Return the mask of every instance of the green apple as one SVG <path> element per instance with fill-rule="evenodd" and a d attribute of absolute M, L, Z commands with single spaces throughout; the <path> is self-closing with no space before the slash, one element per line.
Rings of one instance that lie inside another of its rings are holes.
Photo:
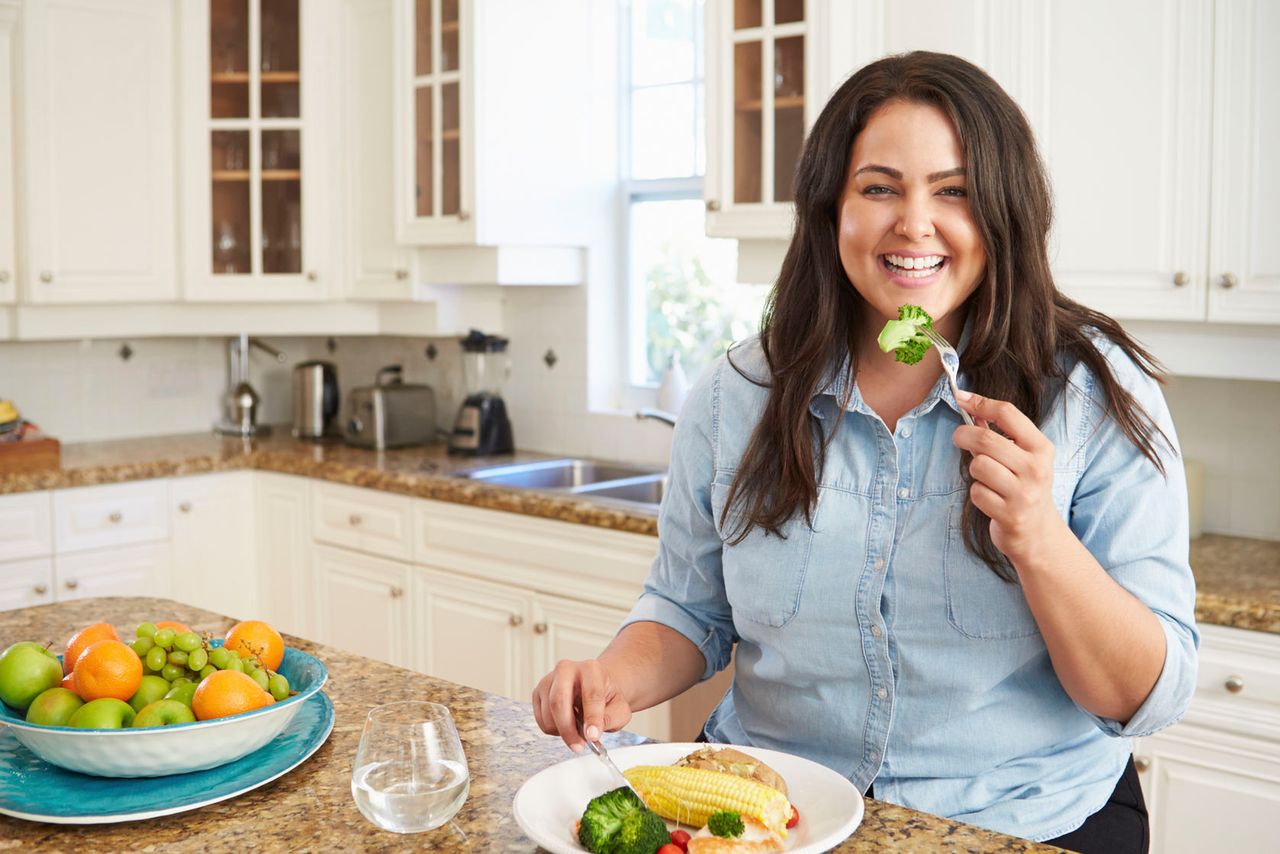
<path fill-rule="evenodd" d="M 84 705 L 84 701 L 72 691 L 61 687 L 53 687 L 43 692 L 32 701 L 27 710 L 26 721 L 30 723 L 48 726 L 67 726 L 72 715 Z"/>
<path fill-rule="evenodd" d="M 162 699 L 148 705 L 138 712 L 132 723 L 132 727 L 153 727 L 184 723 L 195 722 L 195 717 L 190 707 L 177 700 Z"/>
<path fill-rule="evenodd" d="M 50 688 L 58 686 L 63 677 L 62 666 L 56 656 L 45 647 L 33 642 L 20 642 L 12 645 L 0 653 L 0 700 L 17 709 L 25 711 L 37 696 Z"/>
<path fill-rule="evenodd" d="M 137 691 L 128 702 L 135 712 L 140 712 L 142 708 L 164 697 L 170 688 L 170 683 L 161 676 L 151 675 L 144 675 Z"/>
<path fill-rule="evenodd" d="M 68 726 L 92 729 L 118 729 L 130 726 L 135 718 L 135 712 L 129 704 L 116 698 L 99 698 L 85 704 L 70 717 Z"/>
<path fill-rule="evenodd" d="M 173 686 L 162 696 L 166 700 L 175 700 L 185 705 L 190 708 L 192 704 L 192 698 L 198 686 L 196 683 L 185 683 Z"/>

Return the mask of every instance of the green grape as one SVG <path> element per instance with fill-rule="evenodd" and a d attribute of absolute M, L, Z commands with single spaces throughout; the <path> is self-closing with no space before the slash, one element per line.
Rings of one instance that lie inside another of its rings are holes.
<path fill-rule="evenodd" d="M 138 638 L 153 638 L 157 631 L 157 628 L 155 624 L 151 622 L 144 622 L 137 627 L 136 634 Z"/>
<path fill-rule="evenodd" d="M 140 637 L 130 644 L 131 647 L 140 658 L 144 657 L 154 646 L 153 640 L 149 637 Z"/>
<path fill-rule="evenodd" d="M 210 651 L 208 655 L 208 659 L 211 664 L 219 669 L 226 669 L 234 655 L 231 651 L 218 647 Z"/>
<path fill-rule="evenodd" d="M 188 653 L 181 650 L 174 650 L 168 654 L 167 660 L 171 664 L 181 667 L 185 667 L 188 663 Z"/>
<path fill-rule="evenodd" d="M 189 652 L 187 658 L 187 665 L 189 669 L 197 672 L 203 669 L 209 662 L 209 653 L 201 647 Z"/>
<path fill-rule="evenodd" d="M 193 682 L 189 673 L 185 672 L 180 676 L 171 681 L 171 687 L 186 683 L 188 684 Z"/>
<path fill-rule="evenodd" d="M 167 653 L 163 648 L 156 646 L 151 649 L 147 652 L 145 662 L 148 669 L 154 672 L 160 671 L 167 664 Z"/>
<path fill-rule="evenodd" d="M 199 681 L 202 681 L 219 670 L 212 664 L 208 664 L 199 671 Z"/>
<path fill-rule="evenodd" d="M 262 669 L 255 669 L 249 674 L 259 686 L 264 691 L 268 690 L 269 684 L 269 677 L 266 671 Z"/>
<path fill-rule="evenodd" d="M 289 695 L 289 684 L 286 678 L 277 672 L 270 675 L 267 688 L 275 700 L 280 701 L 286 699 Z"/>
<path fill-rule="evenodd" d="M 161 676 L 171 683 L 178 678 L 185 674 L 185 669 L 175 665 L 165 664 L 160 672 Z"/>
<path fill-rule="evenodd" d="M 189 653 L 197 649 L 201 648 L 202 644 L 201 638 L 194 632 L 183 632 L 175 637 L 175 646 L 180 650 Z"/>
<path fill-rule="evenodd" d="M 155 634 L 153 639 L 156 645 L 166 650 L 172 649 L 176 634 L 172 628 L 159 629 Z"/>
<path fill-rule="evenodd" d="M 245 672 L 244 662 L 236 654 L 231 654 L 228 659 L 227 665 L 220 669 L 228 670 L 232 670 L 240 672 Z"/>

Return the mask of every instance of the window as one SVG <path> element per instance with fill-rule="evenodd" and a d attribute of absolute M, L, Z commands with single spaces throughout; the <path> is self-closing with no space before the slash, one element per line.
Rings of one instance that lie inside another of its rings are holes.
<path fill-rule="evenodd" d="M 678 353 L 686 373 L 692 380 L 731 343 L 756 331 L 769 285 L 743 285 L 736 282 L 736 241 L 705 237 L 702 177 L 705 171 L 704 78 L 704 0 L 623 0 L 628 24 L 624 67 L 624 182 L 628 293 L 628 371 L 632 385 L 655 385 L 673 353 Z"/>

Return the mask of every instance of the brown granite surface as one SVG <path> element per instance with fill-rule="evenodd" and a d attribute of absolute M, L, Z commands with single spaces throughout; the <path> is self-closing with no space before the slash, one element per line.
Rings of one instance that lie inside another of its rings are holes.
<path fill-rule="evenodd" d="M 285 641 L 322 659 L 331 675 L 324 689 L 333 702 L 337 722 L 327 742 L 304 764 L 271 783 L 220 804 L 150 820 L 101 825 L 52 825 L 0 816 L 0 850 L 83 852 L 138 851 L 211 852 L 416 851 L 532 852 L 539 850 L 517 827 L 510 808 L 518 787 L 536 772 L 571 756 L 558 739 L 543 735 L 533 722 L 530 706 L 292 637 Z M 359 814 L 350 792 L 351 767 L 365 714 L 374 704 L 403 699 L 425 699 L 449 705 L 455 717 L 473 778 L 468 799 L 452 823 L 428 833 L 403 836 L 380 830 Z M 198 630 L 223 634 L 232 620 L 167 600 L 105 597 L 0 613 L 0 647 L 19 640 L 57 641 L 57 646 L 76 628 L 95 621 L 109 621 L 125 631 L 145 619 L 176 618 Z M 835 850 L 845 852 L 879 851 L 1022 852 L 1059 850 L 869 799 L 864 820 L 857 832 Z M 626 733 L 605 737 L 610 746 L 640 741 Z"/>
<path fill-rule="evenodd" d="M 267 437 L 249 440 L 198 434 L 63 445 L 61 468 L 27 473 L 0 473 L 0 494 L 249 468 L 292 474 L 421 497 L 655 536 L 658 521 L 653 511 L 570 495 L 495 486 L 452 476 L 459 470 L 482 465 L 552 458 L 544 454 L 528 452 L 489 458 L 449 457 L 443 445 L 385 451 L 362 450 L 335 443 L 314 443 L 295 440 L 284 430 Z M 1280 542 L 1207 535 L 1191 542 L 1191 561 L 1197 584 L 1197 618 L 1204 623 L 1280 633 Z"/>

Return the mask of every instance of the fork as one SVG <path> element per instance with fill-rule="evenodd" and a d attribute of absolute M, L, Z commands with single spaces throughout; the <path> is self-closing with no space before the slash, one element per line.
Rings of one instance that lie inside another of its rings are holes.
<path fill-rule="evenodd" d="M 958 355 L 956 351 L 946 339 L 929 326 L 924 328 L 923 332 L 939 351 L 941 361 L 948 378 L 953 394 L 959 407 L 959 391 L 957 383 L 957 377 L 959 365 Z M 973 426 L 974 422 L 969 413 L 960 407 L 960 414 L 967 425 Z"/>

